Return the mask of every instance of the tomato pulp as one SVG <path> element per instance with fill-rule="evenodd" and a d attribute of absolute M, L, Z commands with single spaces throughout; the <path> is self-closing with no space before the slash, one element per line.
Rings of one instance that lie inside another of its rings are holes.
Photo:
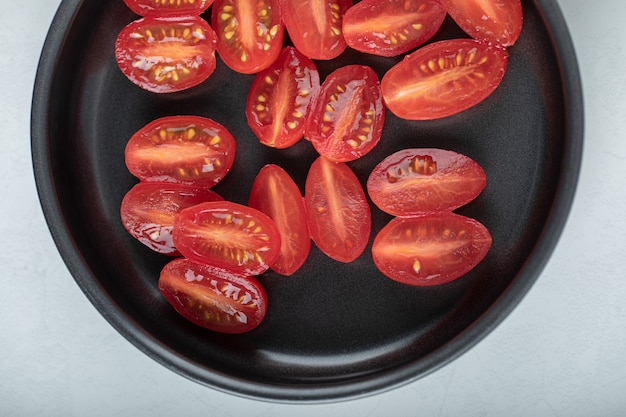
<path fill-rule="evenodd" d="M 124 0 L 124 3 L 135 13 L 142 16 L 150 16 L 161 17 L 181 15 L 181 16 L 192 15 L 198 15 L 204 12 L 213 2 L 213 0 L 179 0 L 175 1 L 143 0 Z"/>

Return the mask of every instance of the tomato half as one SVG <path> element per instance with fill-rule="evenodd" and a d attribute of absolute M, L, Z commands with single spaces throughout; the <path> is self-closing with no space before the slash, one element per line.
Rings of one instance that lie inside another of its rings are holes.
<path fill-rule="evenodd" d="M 348 165 L 331 161 L 321 155 L 314 161 L 309 170 L 305 185 L 305 203 L 309 227 L 312 239 L 321 251 L 334 260 L 347 263 L 353 261 L 361 255 L 367 245 L 371 230 L 371 216 L 370 209 L 363 190 L 358 178 Z"/>
<path fill-rule="evenodd" d="M 439 0 L 453 19 L 466 33 L 475 38 L 506 47 L 514 44 L 521 34 L 523 23 L 523 14 L 521 0 Z"/>
<path fill-rule="evenodd" d="M 298 187 L 289 174 L 277 165 L 270 164 L 263 167 L 258 174 L 253 183 L 249 199 L 249 206 L 266 214 L 275 222 L 281 237 L 281 249 L 277 260 L 269 268 L 280 274 L 288 276 L 296 272 L 304 263 L 309 255 L 311 243 L 303 198 Z"/>
<path fill-rule="evenodd" d="M 431 38 L 440 28 L 446 15 L 445 9 L 435 0 L 364 0 L 357 3 L 346 12 L 343 21 L 343 34 L 348 46 L 359 51 L 375 55 L 391 57 L 399 55 L 417 47 Z"/>
<path fill-rule="evenodd" d="M 279 0 L 283 19 L 288 33 L 295 47 L 306 56 L 312 59 L 327 60 L 337 57 L 346 49 L 347 45 L 342 33 L 342 23 L 344 14 L 352 4 L 352 0 Z"/>
<path fill-rule="evenodd" d="M 361 65 L 348 65 L 339 68 L 328 75 L 322 84 L 318 96 L 311 104 L 305 130 L 305 136 L 320 154 L 336 162 L 345 162 L 354 160 L 363 156 L 373 149 L 379 141 L 382 134 L 385 116 L 385 109 L 382 98 L 380 83 L 377 75 L 370 67 Z"/>
<path fill-rule="evenodd" d="M 184 258 L 180 258 L 171 261 L 162 269 L 158 283 L 158 288 L 164 297 L 178 313 L 193 323 L 214 331 L 230 334 L 238 334 L 247 332 L 257 327 L 263 320 L 266 314 L 268 303 L 266 292 L 260 283 L 253 277 L 235 274 Z"/>
<path fill-rule="evenodd" d="M 157 93 L 168 93 L 184 90 L 200 84 L 212 74 L 216 67 L 215 49 L 216 45 L 215 33 L 206 21 L 198 16 L 179 16 L 163 18 L 146 17 L 132 22 L 122 29 L 116 40 L 115 53 L 117 63 L 124 75 L 131 81 L 143 89 Z"/>
<path fill-rule="evenodd" d="M 213 2 L 213 0 L 178 0 L 174 1 L 162 0 L 124 0 L 124 3 L 135 13 L 142 16 L 151 16 L 162 17 L 180 15 L 198 15 L 204 12 Z"/>
<path fill-rule="evenodd" d="M 167 116 L 156 120 L 146 125 L 133 135 L 128 142 L 125 151 L 126 164 L 130 172 L 143 181 L 174 182 L 210 187 L 220 181 L 229 171 L 234 161 L 236 146 L 235 140 L 225 127 L 211 119 L 198 116 Z"/>
<path fill-rule="evenodd" d="M 277 259 L 281 248 L 280 233 L 273 221 L 266 215 L 258 210 L 229 201 L 202 203 L 181 211 L 175 221 L 173 232 L 174 244 L 184 257 L 238 273 L 249 275 L 258 275 L 267 270 Z"/>
<path fill-rule="evenodd" d="M 502 48 L 491 46 L 486 43 L 471 39 L 454 39 L 435 42 L 425 46 L 408 55 L 385 74 L 381 83 L 383 98 L 389 110 L 401 118 L 415 120 L 425 120 L 441 118 L 455 114 L 474 106 L 489 96 L 500 84 L 507 67 L 507 52 Z"/>
<path fill-rule="evenodd" d="M 213 5 L 211 21 L 217 35 L 217 50 L 224 63 L 236 72 L 247 74 L 256 73 L 272 64 L 279 54 L 282 47 L 284 36 L 284 28 L 277 0 L 215 0 Z"/>
<path fill-rule="evenodd" d="M 318 71 L 313 61 L 305 56 L 293 47 L 287 46 L 282 51 L 277 60 L 268 68 L 258 73 L 255 78 L 248 93 L 246 107 L 246 114 L 248 123 L 260 142 L 268 146 L 282 149 L 291 146 L 300 140 L 304 134 L 305 119 L 310 101 L 317 95 L 320 87 L 320 79 Z"/>
<path fill-rule="evenodd" d="M 486 184 L 486 175 L 481 166 L 469 157 L 452 151 L 439 149 L 405 149 L 388 156 L 374 168 L 368 178 L 367 189 L 370 197 L 376 206 L 386 213 L 396 216 L 418 215 L 453 210 L 466 204 L 475 199 L 482 191 Z"/>
<path fill-rule="evenodd" d="M 120 212 L 122 223 L 126 230 L 135 238 L 148 247 L 157 252 L 170 255 L 178 255 L 172 239 L 172 232 L 174 221 L 180 210 L 203 202 L 224 200 L 221 196 L 208 189 L 179 184 L 166 183 L 140 182 L 128 191 L 121 202 Z"/>
<path fill-rule="evenodd" d="M 373 242 L 372 253 L 375 265 L 384 275 L 400 283 L 417 286 L 429 286 L 447 283 L 466 274 L 483 260 L 492 244 L 492 238 L 485 226 L 473 219 L 452 213 L 439 213 L 437 214 L 414 217 L 396 217 L 380 230 Z"/>

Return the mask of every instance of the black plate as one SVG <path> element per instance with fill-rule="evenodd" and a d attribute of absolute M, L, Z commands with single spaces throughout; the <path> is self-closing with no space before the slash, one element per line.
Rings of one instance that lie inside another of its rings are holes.
<path fill-rule="evenodd" d="M 483 103 L 457 116 L 429 122 L 405 122 L 388 113 L 383 139 L 373 152 L 350 165 L 363 182 L 374 165 L 394 151 L 408 147 L 439 147 L 466 154 L 483 166 L 489 183 L 477 200 L 457 211 L 480 220 L 493 234 L 493 246 L 485 260 L 469 274 L 449 284 L 428 288 L 414 288 L 393 282 L 376 271 L 368 248 L 356 262 L 344 265 L 327 258 L 315 247 L 303 269 L 289 279 L 269 272 L 259 278 L 268 291 L 270 307 L 262 326 L 245 335 L 220 335 L 192 325 L 180 317 L 161 296 L 156 286 L 160 269 L 169 258 L 154 253 L 127 235 L 120 222 L 119 208 L 122 197 L 137 181 L 125 168 L 123 152 L 128 138 L 139 128 L 158 117 L 177 114 L 196 114 L 210 117 L 226 126 L 238 140 L 237 158 L 230 174 L 214 189 L 230 200 L 245 204 L 253 178 L 265 163 L 275 163 L 285 168 L 302 188 L 308 167 L 317 155 L 305 140 L 289 150 L 277 151 L 260 145 L 245 122 L 244 105 L 247 89 L 255 76 L 236 75 L 220 61 L 214 74 L 203 84 L 189 91 L 167 95 L 149 94 L 129 82 L 117 68 L 114 57 L 114 39 L 123 26 L 137 18 L 121 1 L 91 1 L 67 0 L 62 3 L 49 31 L 38 70 L 32 109 L 32 155 L 39 194 L 49 227 L 63 259 L 84 293 L 107 320 L 133 344 L 163 365 L 193 380 L 237 395 L 279 401 L 327 401 L 358 397 L 389 389 L 426 375 L 466 351 L 499 324 L 531 287 L 551 254 L 569 212 L 579 171 L 583 138 L 583 105 L 577 65 L 568 32 L 555 0 L 524 1 L 524 30 L 517 44 L 510 49 L 509 68 L 499 89 Z M 349 50 L 336 60 L 318 63 L 322 78 L 339 65 L 355 62 L 370 64 L 381 76 L 397 59 L 366 57 Z M 449 18 L 435 39 L 464 36 Z M 373 231 L 380 229 L 390 217 L 373 208 Z"/>

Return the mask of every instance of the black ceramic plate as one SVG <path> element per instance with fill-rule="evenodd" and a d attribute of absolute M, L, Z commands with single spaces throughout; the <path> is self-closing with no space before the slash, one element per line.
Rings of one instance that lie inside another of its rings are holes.
<path fill-rule="evenodd" d="M 245 96 L 254 76 L 235 75 L 220 60 L 214 74 L 202 85 L 184 92 L 161 96 L 141 90 L 124 77 L 114 62 L 114 44 L 117 33 L 136 16 L 120 1 L 64 0 L 55 18 L 42 54 L 35 87 L 32 116 L 32 152 L 38 191 L 49 227 L 62 256 L 81 289 L 100 312 L 124 337 L 157 361 L 192 380 L 239 395 L 277 401 L 328 401 L 358 397 L 393 388 L 428 374 L 466 351 L 502 321 L 537 279 L 559 237 L 574 194 L 582 152 L 583 108 L 577 65 L 568 32 L 555 0 L 524 0 L 524 29 L 518 43 L 510 49 L 509 67 L 501 86 L 485 102 L 456 116 L 429 122 L 403 121 L 388 113 L 382 140 L 374 151 L 350 165 L 363 182 L 374 165 L 394 151 L 409 147 L 438 147 L 469 155 L 485 169 L 489 183 L 477 200 L 457 211 L 480 220 L 492 232 L 493 246 L 484 261 L 467 275 L 451 283 L 429 288 L 413 288 L 386 279 L 374 268 L 369 247 L 357 261 L 345 265 L 331 260 L 314 247 L 306 265 L 289 279 L 269 272 L 259 278 L 268 291 L 270 307 L 265 321 L 254 331 L 241 335 L 222 335 L 196 327 L 175 313 L 156 289 L 160 269 L 168 260 L 133 240 L 120 224 L 119 207 L 123 196 L 137 181 L 124 166 L 124 147 L 132 133 L 159 116 L 193 114 L 210 117 L 226 126 L 239 141 L 234 169 L 214 189 L 228 199 L 245 204 L 254 176 L 265 163 L 275 163 L 285 168 L 302 188 L 309 165 L 317 155 L 305 140 L 289 150 L 272 150 L 259 144 L 247 125 L 244 113 Z M 367 57 L 348 50 L 336 60 L 318 63 L 322 78 L 339 65 L 357 62 L 372 66 L 381 76 L 397 59 Z M 449 18 L 434 40 L 464 36 Z M 373 208 L 373 236 L 390 218 Z"/>

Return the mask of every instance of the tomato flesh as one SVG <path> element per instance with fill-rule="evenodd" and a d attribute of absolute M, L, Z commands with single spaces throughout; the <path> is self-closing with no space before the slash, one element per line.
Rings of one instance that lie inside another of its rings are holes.
<path fill-rule="evenodd" d="M 250 331 L 259 326 L 266 314 L 268 302 L 266 292 L 260 283 L 253 277 L 235 274 L 184 258 L 180 258 L 171 261 L 162 269 L 158 283 L 159 290 L 174 309 L 186 319 L 199 326 L 218 332 L 230 334 L 238 334 Z"/>
<path fill-rule="evenodd" d="M 178 0 L 174 1 L 146 0 L 124 0 L 125 4 L 135 13 L 142 16 L 155 16 L 159 17 L 183 15 L 198 15 L 204 12 L 213 2 L 213 0 Z"/>
<path fill-rule="evenodd" d="M 346 13 L 343 20 L 343 34 L 348 46 L 358 51 L 375 55 L 391 57 L 399 55 L 417 47 L 431 38 L 440 28 L 446 15 L 446 11 L 436 0 L 363 0 L 351 7 Z"/>
<path fill-rule="evenodd" d="M 384 275 L 400 283 L 417 286 L 427 286 L 443 284 L 463 276 L 476 266 L 487 255 L 492 242 L 491 236 L 486 228 L 478 221 L 452 213 L 439 213 L 425 216 L 407 217 L 397 217 L 391 220 L 375 237 L 372 248 L 373 259 L 376 266 Z"/>
<path fill-rule="evenodd" d="M 427 120 L 445 117 L 458 113 L 475 105 L 487 98 L 498 86 L 503 78 L 507 65 L 507 53 L 504 49 L 491 46 L 483 42 L 471 39 L 455 39 L 440 41 L 427 45 L 408 55 L 385 74 L 381 83 L 383 97 L 388 109 L 401 118 L 413 120 Z"/>
<path fill-rule="evenodd" d="M 385 116 L 385 108 L 383 103 L 380 83 L 376 74 L 370 67 L 361 65 L 349 65 L 337 69 L 327 76 L 321 86 L 319 94 L 311 105 L 305 131 L 305 136 L 320 154 L 336 162 L 348 162 L 359 158 L 371 151 L 379 141 L 382 134 Z"/>
<path fill-rule="evenodd" d="M 130 172 L 143 181 L 183 183 L 193 185 L 211 187 L 220 181 L 229 171 L 234 161 L 236 145 L 235 140 L 225 127 L 211 119 L 198 116 L 167 116 L 156 120 L 144 126 L 129 139 L 125 151 L 126 165 Z"/>
<path fill-rule="evenodd" d="M 124 75 L 135 84 L 146 90 L 157 93 L 169 93 L 184 90 L 195 86 L 206 80 L 214 72 L 216 65 L 215 51 L 216 45 L 215 33 L 208 23 L 198 16 L 174 16 L 176 17 L 160 18 L 146 17 L 130 23 L 119 33 L 116 41 L 115 54 L 117 63 Z"/>

